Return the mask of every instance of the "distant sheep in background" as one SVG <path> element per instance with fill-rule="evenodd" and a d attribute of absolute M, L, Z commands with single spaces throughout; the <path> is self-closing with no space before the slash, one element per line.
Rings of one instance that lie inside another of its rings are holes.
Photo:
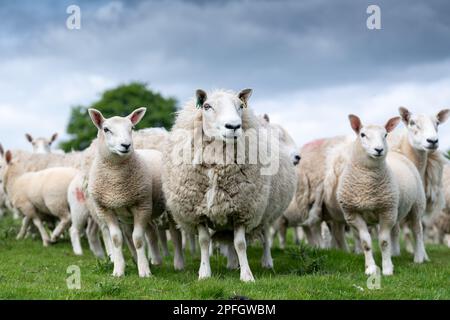
<path fill-rule="evenodd" d="M 51 146 L 58 136 L 57 132 L 53 134 L 50 139 L 45 138 L 43 137 L 33 138 L 30 134 L 26 133 L 25 135 L 27 140 L 32 144 L 34 154 L 35 153 L 45 154 L 51 152 Z"/>

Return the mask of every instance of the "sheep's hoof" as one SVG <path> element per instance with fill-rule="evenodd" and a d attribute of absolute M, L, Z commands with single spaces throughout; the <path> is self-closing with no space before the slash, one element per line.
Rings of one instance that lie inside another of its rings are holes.
<path fill-rule="evenodd" d="M 255 282 L 255 280 L 250 270 L 246 271 L 248 272 L 241 272 L 240 280 L 244 282 Z"/>
<path fill-rule="evenodd" d="M 365 274 L 368 275 L 375 275 L 377 272 L 377 266 L 375 265 L 371 265 L 373 266 L 368 266 L 365 271 Z"/>
<path fill-rule="evenodd" d="M 383 268 L 382 272 L 384 276 L 390 276 L 394 274 L 393 270 L 393 266 L 389 266 L 391 267 L 383 267 Z"/>
<path fill-rule="evenodd" d="M 139 277 L 143 278 L 147 278 L 152 276 L 151 272 L 149 271 L 151 270 L 149 270 L 145 271 L 139 272 Z"/>
<path fill-rule="evenodd" d="M 184 269 L 184 262 L 182 261 L 175 261 L 174 264 L 174 269 L 178 271 L 180 271 Z"/>
<path fill-rule="evenodd" d="M 207 267 L 202 268 L 202 266 L 199 271 L 199 280 L 201 280 L 206 279 L 211 277 L 211 272 L 210 268 L 205 268 Z"/>
<path fill-rule="evenodd" d="M 263 268 L 269 269 L 273 269 L 273 260 L 271 259 L 263 259 L 261 263 Z"/>

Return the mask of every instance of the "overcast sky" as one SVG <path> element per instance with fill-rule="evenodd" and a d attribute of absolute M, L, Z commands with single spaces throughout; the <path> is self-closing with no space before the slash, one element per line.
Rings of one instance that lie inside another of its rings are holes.
<path fill-rule="evenodd" d="M 30 148 L 24 137 L 25 131 L 37 136 L 49 136 L 55 131 L 64 136 L 71 106 L 80 104 L 87 105 L 97 99 L 103 90 L 132 81 L 142 81 L 165 96 L 174 96 L 182 105 L 199 87 L 208 90 L 215 88 L 240 89 L 248 86 L 255 90 L 250 105 L 259 113 L 268 113 L 273 121 L 285 125 L 300 145 L 314 138 L 351 133 L 347 118 L 348 113 L 359 114 L 364 122 L 383 124 L 390 117 L 396 115 L 398 106 L 405 105 L 413 112 L 433 114 L 450 105 L 450 1 L 442 0 L 415 1 L 407 0 L 367 1 L 363 0 L 223 1 L 32 1 L 2 1 L 0 7 L 0 142 L 8 148 Z M 66 29 L 66 7 L 75 3 L 81 7 L 81 30 Z M 366 26 L 368 4 L 378 4 L 381 9 L 381 30 L 369 30 Z M 441 126 L 441 148 L 450 148 L 450 123 Z"/>

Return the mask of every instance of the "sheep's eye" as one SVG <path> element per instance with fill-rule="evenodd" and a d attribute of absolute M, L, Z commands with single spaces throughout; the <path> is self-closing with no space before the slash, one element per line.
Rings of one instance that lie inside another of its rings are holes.
<path fill-rule="evenodd" d="M 112 132 L 107 128 L 106 127 L 103 129 L 105 133 Z"/>
<path fill-rule="evenodd" d="M 384 137 L 387 138 L 387 134 L 388 136 L 387 132 Z"/>
<path fill-rule="evenodd" d="M 240 109 L 243 109 L 245 107 L 243 103 L 241 104 L 240 105 Z"/>
<path fill-rule="evenodd" d="M 410 122 L 410 126 L 412 126 L 416 125 L 416 124 L 412 119 Z"/>
<path fill-rule="evenodd" d="M 203 110 L 208 110 L 212 108 L 211 105 L 207 104 L 204 104 L 203 108 L 205 109 Z"/>
<path fill-rule="evenodd" d="M 367 136 L 363 133 L 362 133 L 359 135 L 363 138 Z"/>

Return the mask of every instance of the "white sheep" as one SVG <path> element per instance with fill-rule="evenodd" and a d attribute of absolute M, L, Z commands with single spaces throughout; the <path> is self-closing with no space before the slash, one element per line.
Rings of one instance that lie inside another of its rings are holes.
<path fill-rule="evenodd" d="M 57 132 L 53 134 L 50 139 L 48 139 L 44 137 L 33 138 L 30 134 L 26 133 L 25 135 L 27 140 L 32 144 L 34 154 L 35 153 L 45 154 L 51 152 L 51 146 L 58 136 Z"/>
<path fill-rule="evenodd" d="M 132 128 L 141 120 L 145 113 L 146 108 L 139 108 L 126 117 L 113 117 L 106 120 L 98 110 L 89 109 L 89 114 L 94 124 L 98 129 L 97 151 L 89 173 L 88 182 L 88 194 L 92 196 L 97 216 L 107 225 L 112 241 L 112 257 L 114 264 L 113 276 L 124 276 L 125 262 L 122 251 L 123 237 L 119 221 L 126 225 L 133 224 L 132 240 L 137 254 L 138 273 L 140 277 L 147 277 L 151 274 L 145 250 L 145 234 L 154 237 L 157 231 L 152 226 L 151 221 L 161 215 L 164 210 L 164 204 L 162 190 L 158 190 L 157 183 L 158 172 L 159 168 L 152 163 L 158 163 L 162 153 L 155 150 L 142 150 L 138 153 L 134 149 L 132 135 Z"/>
<path fill-rule="evenodd" d="M 399 112 L 406 129 L 401 134 L 390 136 L 389 143 L 391 148 L 403 154 L 411 160 L 417 168 L 420 174 L 423 183 L 427 201 L 426 214 L 424 218 L 426 227 L 432 215 L 440 213 L 444 205 L 444 201 L 442 181 L 443 168 L 446 161 L 444 157 L 438 150 L 439 144 L 438 126 L 445 122 L 448 118 L 450 110 L 446 109 L 441 110 L 435 115 L 430 116 L 422 114 L 417 115 L 413 114 L 406 107 L 400 107 Z M 413 251 L 411 239 L 411 232 L 408 227 L 404 228 L 406 248 L 409 252 Z M 432 229 L 426 228 L 425 232 Z"/>
<path fill-rule="evenodd" d="M 391 243 L 398 243 L 398 224 L 405 219 L 411 222 L 416 240 L 416 247 L 414 259 L 415 263 L 421 263 L 428 259 L 423 242 L 422 225 L 421 219 L 426 205 L 425 195 L 419 173 L 411 161 L 401 154 L 393 151 L 388 153 L 387 136 L 400 122 L 400 117 L 396 117 L 389 120 L 384 127 L 372 125 L 363 126 L 358 116 L 350 115 L 349 118 L 352 128 L 357 135 L 356 139 L 345 152 L 349 157 L 340 176 L 335 197 L 341 208 L 346 221 L 349 225 L 357 230 L 361 241 L 365 256 L 366 274 L 375 274 L 377 269 L 372 252 L 372 243 L 367 224 L 379 224 L 379 242 L 382 253 L 382 271 L 384 275 L 393 275 Z"/>
<path fill-rule="evenodd" d="M 6 192 L 13 207 L 20 211 L 25 217 L 23 221 L 21 231 L 17 237 L 22 237 L 27 225 L 32 221 L 40 233 L 44 246 L 48 246 L 51 242 L 55 242 L 58 237 L 67 229 L 70 223 L 70 216 L 69 207 L 67 201 L 67 189 L 70 182 L 77 173 L 77 169 L 60 167 L 51 168 L 35 172 L 25 172 L 22 163 L 13 158 L 12 152 L 8 150 L 5 154 L 5 167 L 2 174 Z M 49 238 L 42 222 L 48 215 L 58 218 L 59 222 Z"/>
<path fill-rule="evenodd" d="M 202 90 L 197 90 L 196 97 L 188 102 L 178 114 L 164 155 L 163 178 L 163 186 L 169 208 L 178 224 L 188 232 L 198 232 L 201 256 L 199 279 L 211 277 L 209 254 L 211 239 L 209 228 L 215 231 L 214 237 L 227 236 L 233 240 L 234 247 L 229 244 L 229 259 L 236 253 L 240 268 L 240 280 L 245 281 L 255 281 L 248 263 L 246 235 L 251 236 L 262 231 L 264 238 L 262 265 L 270 268 L 273 264 L 270 252 L 270 226 L 288 206 L 295 189 L 295 175 L 293 166 L 286 148 L 281 146 L 279 141 L 273 141 L 267 129 L 263 128 L 260 122 L 248 106 L 248 101 L 252 91 L 246 88 L 237 94 L 231 91 L 217 90 L 209 94 Z M 252 154 L 252 149 L 267 137 L 271 148 L 270 155 L 264 154 L 260 148 Z M 249 156 L 256 156 L 258 161 L 249 164 Z M 271 167 L 264 175 L 263 165 Z M 276 162 L 279 170 L 271 171 Z M 250 145 L 245 145 L 245 141 L 251 141 Z M 229 262 L 229 266 L 233 268 L 234 264 Z"/>

